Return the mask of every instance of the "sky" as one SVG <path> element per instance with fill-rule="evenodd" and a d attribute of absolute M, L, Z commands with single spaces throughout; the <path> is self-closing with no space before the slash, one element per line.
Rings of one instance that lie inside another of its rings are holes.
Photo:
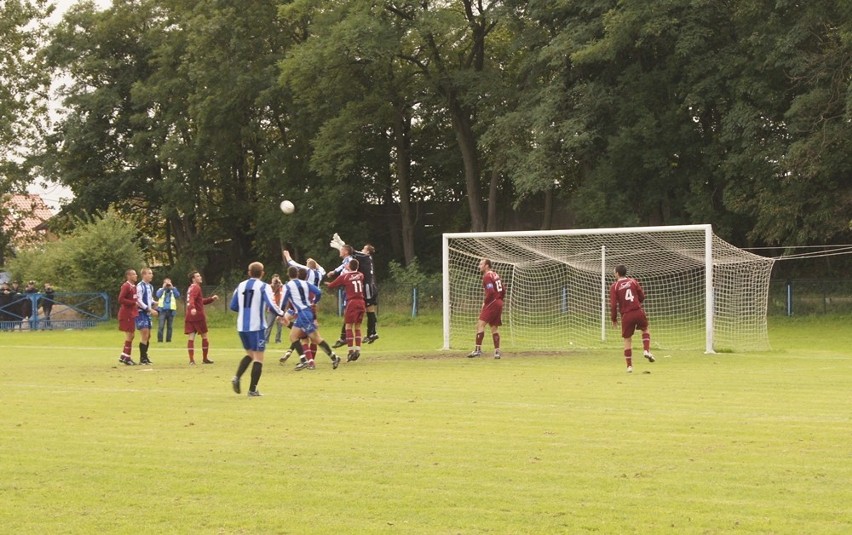
<path fill-rule="evenodd" d="M 32 184 L 27 188 L 29 193 L 39 194 L 43 198 L 45 202 L 54 212 L 58 212 L 63 200 L 70 200 L 73 196 L 72 192 L 67 188 L 61 185 L 52 183 L 46 185 L 38 184 Z M 61 19 L 61 16 L 72 6 L 78 2 L 78 0 L 55 0 L 56 10 L 51 18 L 55 22 Z M 95 5 L 102 9 L 111 6 L 111 0 L 94 0 Z"/>

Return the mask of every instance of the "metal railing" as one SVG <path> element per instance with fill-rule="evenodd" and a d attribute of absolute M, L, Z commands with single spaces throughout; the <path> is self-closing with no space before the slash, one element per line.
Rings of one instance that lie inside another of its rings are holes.
<path fill-rule="evenodd" d="M 94 292 L 90 293 L 56 293 L 49 295 L 40 293 L 12 294 L 8 299 L 0 302 L 0 331 L 28 330 L 32 331 L 48 330 L 80 329 L 94 326 L 110 319 L 109 311 L 110 301 L 108 294 L 104 292 Z"/>

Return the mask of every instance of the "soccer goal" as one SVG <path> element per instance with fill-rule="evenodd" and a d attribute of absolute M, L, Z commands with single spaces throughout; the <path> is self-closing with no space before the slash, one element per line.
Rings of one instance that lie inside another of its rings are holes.
<path fill-rule="evenodd" d="M 443 234 L 443 323 L 444 349 L 466 349 L 472 347 L 475 328 L 483 298 L 479 260 L 488 257 L 507 288 L 500 345 L 517 350 L 564 350 L 574 348 L 621 348 L 620 329 L 612 329 L 609 316 L 609 287 L 614 280 L 613 271 L 617 264 L 626 264 L 629 276 L 638 279 L 646 294 L 645 309 L 649 317 L 653 348 L 660 350 L 677 349 L 703 350 L 707 352 L 769 350 L 767 327 L 768 290 L 773 259 L 758 256 L 731 245 L 713 234 L 711 225 L 685 225 L 677 226 L 513 232 L 453 233 Z M 486 348 L 490 341 L 486 331 Z"/>

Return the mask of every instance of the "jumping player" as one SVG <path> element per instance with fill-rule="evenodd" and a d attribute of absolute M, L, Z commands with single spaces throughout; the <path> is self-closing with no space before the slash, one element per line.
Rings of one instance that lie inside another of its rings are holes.
<path fill-rule="evenodd" d="M 333 369 L 337 369 L 341 360 L 332 350 L 328 343 L 322 339 L 317 329 L 312 305 L 319 303 L 322 293 L 319 288 L 299 278 L 299 268 L 291 265 L 288 269 L 289 281 L 285 284 L 283 301 L 286 307 L 288 302 L 296 313 L 295 319 L 291 328 L 290 335 L 291 343 L 296 342 L 305 337 L 322 349 L 332 359 Z M 300 343 L 293 347 L 302 358 L 295 368 L 296 371 L 306 369 L 312 370 L 315 368 L 313 354 L 309 349 L 306 355 Z"/>
<path fill-rule="evenodd" d="M 366 310 L 364 295 L 364 275 L 359 270 L 359 260 L 351 259 L 347 270 L 342 272 L 335 280 L 327 283 L 329 288 L 344 287 L 346 296 L 346 306 L 344 314 L 345 330 L 345 338 L 348 348 L 347 362 L 359 360 L 362 338 L 361 324 Z"/>
<path fill-rule="evenodd" d="M 656 361 L 650 350 L 650 334 L 648 328 L 648 321 L 642 305 L 645 299 L 645 294 L 639 283 L 635 279 L 627 277 L 627 268 L 623 265 L 617 265 L 613 271 L 617 279 L 610 287 L 610 307 L 611 319 L 613 327 L 618 327 L 618 312 L 620 308 L 622 320 L 622 336 L 624 340 L 624 355 L 627 367 L 627 373 L 632 373 L 632 337 L 637 327 L 642 331 L 643 355 L 651 363 Z"/>

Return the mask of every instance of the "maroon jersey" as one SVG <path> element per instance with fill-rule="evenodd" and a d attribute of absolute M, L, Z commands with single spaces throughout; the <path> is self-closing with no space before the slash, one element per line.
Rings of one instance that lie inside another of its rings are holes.
<path fill-rule="evenodd" d="M 482 282 L 485 294 L 484 301 L 484 306 L 486 306 L 497 300 L 503 301 L 505 294 L 505 289 L 499 276 L 496 272 L 488 270 L 483 276 Z"/>
<path fill-rule="evenodd" d="M 358 271 L 343 271 L 338 277 L 328 284 L 328 288 L 333 288 L 343 286 L 345 291 L 345 298 L 347 303 L 356 300 L 364 300 L 364 274 Z"/>
<path fill-rule="evenodd" d="M 645 294 L 639 283 L 634 279 L 626 277 L 618 280 L 611 285 L 610 292 L 610 307 L 611 319 L 613 322 L 617 321 L 617 316 L 619 308 L 623 316 L 631 311 L 642 310 L 642 304 L 645 299 Z"/>
<path fill-rule="evenodd" d="M 119 292 L 118 299 L 119 306 L 118 315 L 118 320 L 127 320 L 135 318 L 138 316 L 138 307 L 136 286 L 129 281 L 125 281 L 122 285 Z"/>
<path fill-rule="evenodd" d="M 214 302 L 212 298 L 204 298 L 202 292 L 201 286 L 197 284 L 193 283 L 187 291 L 186 310 L 186 314 L 185 315 L 186 321 L 206 321 L 206 315 L 204 309 L 204 305 Z M 192 315 L 191 309 L 196 309 L 196 314 Z"/>

